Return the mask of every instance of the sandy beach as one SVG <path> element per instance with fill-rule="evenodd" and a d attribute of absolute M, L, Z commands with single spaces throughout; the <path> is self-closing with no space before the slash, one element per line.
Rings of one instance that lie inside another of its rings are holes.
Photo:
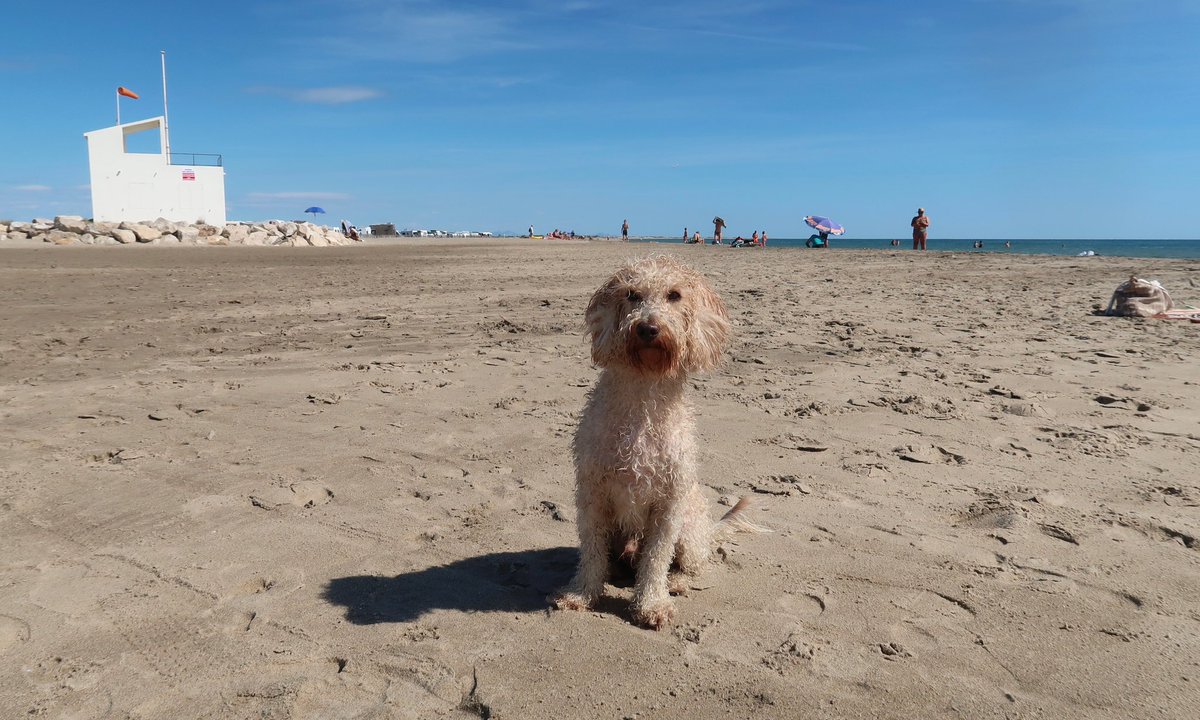
<path fill-rule="evenodd" d="M 789 251 L 512 240 L 407 241 L 343 248 L 0 248 L 0 717 L 97 718 L 1086 718 L 1194 718 L 1200 698 L 1200 324 L 1093 316 L 1130 274 L 1161 280 L 1180 304 L 1200 304 L 1200 261 L 861 251 Z M 702 476 L 716 514 L 742 494 L 754 497 L 752 519 L 775 532 L 734 537 L 678 603 L 676 627 L 657 633 L 629 624 L 629 587 L 614 586 L 594 613 L 549 612 L 545 597 L 570 577 L 576 558 L 570 438 L 597 370 L 590 365 L 581 319 L 589 295 L 623 259 L 657 250 L 682 255 L 708 275 L 729 306 L 736 334 L 722 369 L 692 382 L 700 429 Z"/>

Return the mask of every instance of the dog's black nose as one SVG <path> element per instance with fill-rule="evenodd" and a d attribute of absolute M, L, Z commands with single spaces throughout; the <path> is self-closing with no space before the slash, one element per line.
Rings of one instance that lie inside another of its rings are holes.
<path fill-rule="evenodd" d="M 646 323 L 640 323 L 637 327 L 637 334 L 640 339 L 646 342 L 654 340 L 659 335 L 659 327 L 652 323 L 644 322 Z"/>

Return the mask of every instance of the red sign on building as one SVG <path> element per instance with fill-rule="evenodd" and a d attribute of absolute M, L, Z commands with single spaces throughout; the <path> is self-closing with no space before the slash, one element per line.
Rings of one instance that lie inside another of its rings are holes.
<path fill-rule="evenodd" d="M 188 168 L 182 170 L 182 180 L 187 181 L 195 181 L 196 177 L 195 173 L 193 169 Z"/>

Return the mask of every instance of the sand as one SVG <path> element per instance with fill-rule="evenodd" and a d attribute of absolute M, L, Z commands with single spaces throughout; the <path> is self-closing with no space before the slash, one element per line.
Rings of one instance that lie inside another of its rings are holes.
<path fill-rule="evenodd" d="M 653 248 L 609 243 L 421 240 L 357 248 L 44 248 L 0 250 L 0 717 L 72 718 L 1193 718 L 1200 699 L 1200 325 L 1092 316 L 1130 273 L 1161 280 L 1180 301 L 1200 302 L 1200 261 L 1030 257 L 876 251 L 767 251 L 664 245 L 708 274 L 731 308 L 736 336 L 723 369 L 694 381 L 704 480 L 714 504 L 753 495 L 753 518 L 776 532 L 735 537 L 678 604 L 677 626 L 657 634 L 628 623 L 629 587 L 614 587 L 594 613 L 548 612 L 545 597 L 569 577 L 576 557 L 570 438 L 595 370 L 590 366 L 580 320 L 588 295 L 621 259 Z"/>

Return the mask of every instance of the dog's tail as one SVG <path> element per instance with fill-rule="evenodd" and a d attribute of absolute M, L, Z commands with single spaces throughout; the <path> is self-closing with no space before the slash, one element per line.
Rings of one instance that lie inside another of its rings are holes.
<path fill-rule="evenodd" d="M 743 513 L 751 506 L 750 496 L 744 496 L 717 522 L 717 534 L 721 535 L 735 532 L 758 533 L 771 533 L 772 529 L 758 524 L 746 518 Z"/>

